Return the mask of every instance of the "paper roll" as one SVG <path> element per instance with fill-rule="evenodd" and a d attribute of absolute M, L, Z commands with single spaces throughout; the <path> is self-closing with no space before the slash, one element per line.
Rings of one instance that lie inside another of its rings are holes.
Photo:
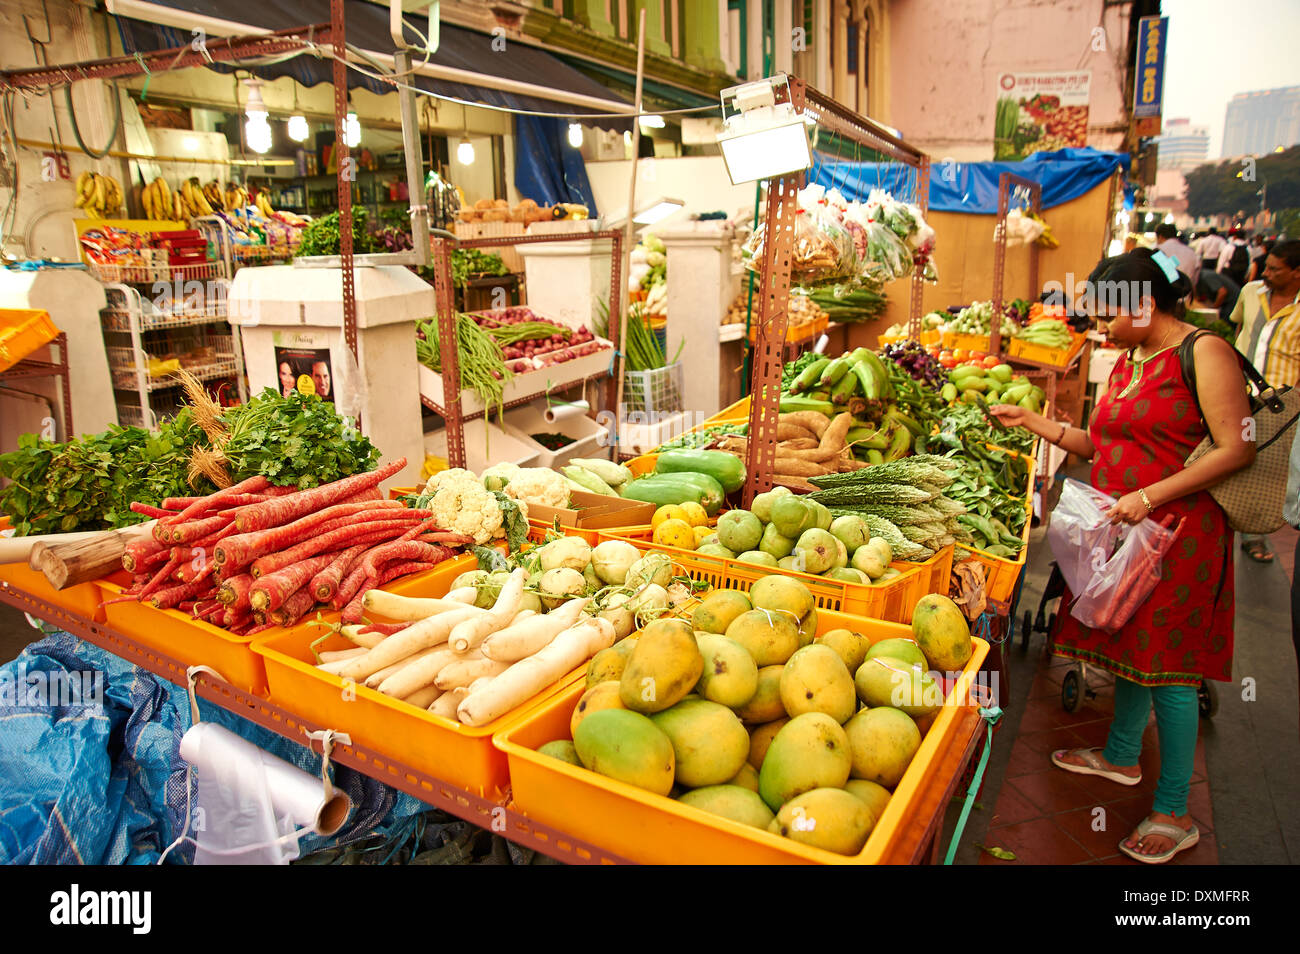
<path fill-rule="evenodd" d="M 195 767 L 201 776 L 205 773 L 223 781 L 233 778 L 260 762 L 266 778 L 273 810 L 277 816 L 289 815 L 297 826 L 310 826 L 318 835 L 329 836 L 338 831 L 347 819 L 352 806 L 347 795 L 335 789 L 327 800 L 322 780 L 273 755 L 217 724 L 199 722 L 183 734 L 179 749 L 181 757 Z"/>
<path fill-rule="evenodd" d="M 547 407 L 543 414 L 546 423 L 553 424 L 580 417 L 585 416 L 589 413 L 590 409 L 589 403 L 584 400 L 561 405 L 552 405 Z"/>

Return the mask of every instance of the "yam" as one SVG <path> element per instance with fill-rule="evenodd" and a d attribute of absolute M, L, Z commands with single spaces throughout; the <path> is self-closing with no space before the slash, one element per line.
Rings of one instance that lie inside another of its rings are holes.
<path fill-rule="evenodd" d="M 819 442 L 815 439 L 810 437 L 808 438 L 803 438 L 783 440 L 778 444 L 778 452 L 815 450 L 819 448 Z"/>
<path fill-rule="evenodd" d="M 812 432 L 820 441 L 830 423 L 830 419 L 825 415 L 815 411 L 784 412 L 778 416 L 778 424 L 794 424 L 805 428 Z"/>
<path fill-rule="evenodd" d="M 778 455 L 775 459 L 775 471 L 779 473 L 802 477 L 821 476 L 829 472 L 825 466 L 815 461 Z"/>
<path fill-rule="evenodd" d="M 773 478 L 775 484 L 787 486 L 792 489 L 807 492 L 812 492 L 820 489 L 808 481 L 799 476 L 777 473 Z"/>
<path fill-rule="evenodd" d="M 777 434 L 778 441 L 805 439 L 817 440 L 817 436 L 810 429 L 798 424 L 785 422 L 784 418 L 789 415 L 780 415 L 779 420 Z"/>
<path fill-rule="evenodd" d="M 833 418 L 827 428 L 820 437 L 819 449 L 823 451 L 833 451 L 836 457 L 845 448 L 847 434 L 853 422 L 852 415 L 846 412 L 842 412 Z"/>

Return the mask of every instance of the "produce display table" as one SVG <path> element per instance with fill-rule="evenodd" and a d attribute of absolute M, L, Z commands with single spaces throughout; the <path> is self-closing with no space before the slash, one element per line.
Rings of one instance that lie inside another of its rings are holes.
<path fill-rule="evenodd" d="M 619 864 L 630 862 L 603 849 L 519 814 L 508 799 L 501 803 L 471 793 L 360 745 L 334 742 L 330 759 L 413 796 L 434 807 L 560 861 L 575 864 Z M 974 708 L 963 706 L 957 717 L 956 729 L 946 741 L 929 784 L 907 806 L 902 835 L 880 861 L 887 864 L 910 864 L 937 861 L 944 814 L 978 747 L 983 722 Z M 0 584 L 0 600 L 179 686 L 187 686 L 186 667 L 170 657 L 142 645 L 118 629 L 53 604 L 6 581 Z M 348 727 L 316 725 L 262 697 L 248 693 L 207 673 L 198 673 L 195 680 L 196 695 L 320 754 L 321 744 L 305 736 L 328 728 L 345 733 Z"/>

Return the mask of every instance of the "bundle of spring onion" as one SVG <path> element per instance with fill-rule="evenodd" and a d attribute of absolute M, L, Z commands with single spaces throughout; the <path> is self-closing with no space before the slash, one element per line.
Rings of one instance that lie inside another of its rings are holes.
<path fill-rule="evenodd" d="M 643 314 L 640 308 L 634 307 L 629 311 L 627 319 L 626 348 L 626 360 L 625 369 L 629 371 L 648 371 L 666 367 L 670 364 L 665 351 L 651 327 L 649 318 Z M 685 343 L 684 337 L 672 362 L 677 360 Z"/>
<path fill-rule="evenodd" d="M 514 374 L 506 367 L 501 346 L 493 335 L 483 328 L 470 315 L 458 314 L 457 321 L 458 357 L 460 389 L 472 388 L 487 407 L 496 406 L 499 418 L 503 412 L 503 398 L 504 386 Z M 441 375 L 441 364 L 438 317 L 435 315 L 417 325 L 417 357 L 420 362 Z"/>

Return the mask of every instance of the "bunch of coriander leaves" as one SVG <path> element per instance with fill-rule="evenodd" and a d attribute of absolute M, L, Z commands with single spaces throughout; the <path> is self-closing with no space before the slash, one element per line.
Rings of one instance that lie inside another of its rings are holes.
<path fill-rule="evenodd" d="M 159 506 L 165 497 L 212 493 L 217 488 L 206 481 L 193 488 L 187 480 L 191 448 L 207 441 L 189 411 L 184 409 L 172 420 L 163 423 L 157 434 L 138 427 L 112 426 L 106 431 L 61 444 L 25 434 L 18 439 L 18 449 L 0 457 L 0 474 L 12 482 L 0 492 L 0 506 L 10 517 L 17 535 L 112 529 L 137 524 L 148 518 L 129 509 L 133 501 Z"/>
<path fill-rule="evenodd" d="M 230 435 L 220 447 L 234 483 L 261 473 L 274 485 L 305 489 L 371 470 L 378 465 L 379 451 L 350 421 L 337 413 L 333 404 L 318 397 L 295 392 L 285 398 L 269 387 L 245 404 L 226 409 L 223 418 Z"/>

